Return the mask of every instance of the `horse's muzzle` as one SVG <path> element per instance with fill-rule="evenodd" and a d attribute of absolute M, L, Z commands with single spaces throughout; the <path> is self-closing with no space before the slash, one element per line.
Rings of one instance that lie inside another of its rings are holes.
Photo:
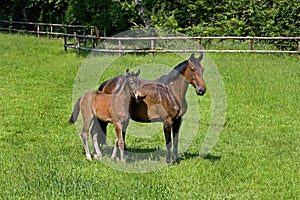
<path fill-rule="evenodd" d="M 196 91 L 197 95 L 203 96 L 206 92 L 206 88 L 200 88 L 198 89 L 197 87 Z"/>

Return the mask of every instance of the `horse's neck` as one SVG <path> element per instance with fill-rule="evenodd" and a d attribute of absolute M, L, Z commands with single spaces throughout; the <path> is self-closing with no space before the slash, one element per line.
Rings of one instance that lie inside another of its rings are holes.
<path fill-rule="evenodd" d="M 177 78 L 169 82 L 168 84 L 172 89 L 179 99 L 181 103 L 186 100 L 185 99 L 185 98 L 188 87 L 188 82 L 186 82 L 185 78 L 181 75 L 180 74 Z"/>

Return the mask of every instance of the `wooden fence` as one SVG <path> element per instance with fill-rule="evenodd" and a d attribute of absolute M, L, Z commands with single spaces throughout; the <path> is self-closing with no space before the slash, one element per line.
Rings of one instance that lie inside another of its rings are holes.
<path fill-rule="evenodd" d="M 234 53 L 238 52 L 247 53 L 281 53 L 298 54 L 300 59 L 300 37 L 238 37 L 234 36 L 220 37 L 215 36 L 195 37 L 100 37 L 97 27 L 93 26 L 72 25 L 39 23 L 23 22 L 0 20 L 0 30 L 12 32 L 22 32 L 36 34 L 37 36 L 46 35 L 64 37 L 64 48 L 66 52 L 68 48 L 73 48 L 78 50 L 78 54 L 82 50 L 110 53 L 158 53 L 171 52 L 175 53 L 186 52 L 197 52 L 220 53 Z M 249 41 L 249 49 L 207 49 L 209 50 L 202 49 L 202 43 L 209 40 L 216 40 L 220 41 L 225 40 L 238 40 Z M 265 41 L 267 40 L 292 41 L 299 45 L 294 48 L 298 50 L 264 50 L 255 49 L 254 44 L 258 41 Z M 190 40 L 197 41 L 198 48 L 194 49 L 162 49 L 156 47 L 156 42 L 165 40 L 174 41 L 185 40 Z M 141 49 L 124 48 L 124 42 L 131 41 L 137 42 L 140 41 L 148 41 L 149 47 Z M 113 41 L 117 44 L 117 48 L 98 48 L 97 45 L 98 41 Z"/>
<path fill-rule="evenodd" d="M 12 32 L 25 33 L 34 34 L 38 36 L 44 35 L 54 37 L 52 36 L 60 37 L 64 37 L 64 47 L 67 52 L 67 47 L 72 48 L 79 48 L 82 43 L 86 48 L 88 40 L 89 42 L 90 40 L 91 48 L 95 48 L 97 46 L 97 42 L 99 37 L 99 30 L 94 26 L 72 25 L 60 24 L 38 23 L 28 22 L 24 22 L 4 20 L 0 20 L 0 30 L 3 31 Z M 68 43 L 71 38 L 72 43 Z"/>
<path fill-rule="evenodd" d="M 204 37 L 198 36 L 200 37 L 99 37 L 100 40 L 107 40 L 118 41 L 118 49 L 85 49 L 90 50 L 101 52 L 127 53 L 145 53 L 168 52 L 172 52 L 176 53 L 185 52 L 195 52 L 228 53 L 234 53 L 238 52 L 247 53 L 281 53 L 300 54 L 300 37 L 243 37 L 227 36 L 223 37 L 215 36 L 208 36 Z M 208 49 L 210 50 L 201 49 L 202 42 L 206 40 L 238 40 L 249 41 L 249 50 L 240 50 L 234 49 L 235 50 L 222 49 L 224 50 L 216 49 Z M 254 41 L 260 41 L 264 40 L 282 40 L 297 41 L 298 45 L 297 50 L 293 51 L 289 50 L 254 50 Z M 183 40 L 187 41 L 188 40 L 192 40 L 197 41 L 198 45 L 198 50 L 192 49 L 188 50 L 184 49 L 178 50 L 167 49 L 169 50 L 159 49 L 155 49 L 155 43 L 160 40 Z M 124 41 L 130 41 L 130 40 L 134 41 L 149 40 L 149 48 L 145 49 L 123 49 L 122 45 Z"/>

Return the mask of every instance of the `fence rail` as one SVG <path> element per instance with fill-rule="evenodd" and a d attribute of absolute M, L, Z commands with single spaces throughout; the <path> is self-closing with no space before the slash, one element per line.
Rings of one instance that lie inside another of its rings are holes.
<path fill-rule="evenodd" d="M 64 37 L 64 47 L 66 51 L 68 47 L 76 46 L 76 45 L 80 46 L 83 42 L 85 47 L 88 39 L 91 41 L 91 48 L 95 48 L 97 45 L 97 41 L 99 37 L 99 31 L 96 26 L 73 25 L 61 24 L 41 23 L 25 22 L 5 20 L 0 20 L 0 31 L 24 33 L 36 34 L 37 36 L 44 35 L 51 36 Z M 69 38 L 73 38 L 73 43 L 68 43 Z"/>
<path fill-rule="evenodd" d="M 300 37 L 254 37 L 248 36 L 244 37 L 240 36 L 208 36 L 186 37 L 103 37 L 99 36 L 99 32 L 96 26 L 92 26 L 74 25 L 41 23 L 23 22 L 3 20 L 0 20 L 0 30 L 12 32 L 22 32 L 40 35 L 46 35 L 64 37 L 64 48 L 66 52 L 68 48 L 73 48 L 78 50 L 78 54 L 82 50 L 86 50 L 98 52 L 115 53 L 158 53 L 171 52 L 175 53 L 186 52 L 197 52 L 220 53 L 281 53 L 298 54 L 300 58 Z M 233 50 L 227 49 L 207 49 L 209 50 L 200 49 L 204 40 L 240 40 L 249 41 L 249 49 L 245 50 L 237 49 Z M 297 41 L 298 45 L 297 50 L 292 51 L 290 50 L 264 50 L 254 49 L 254 41 L 260 41 L 263 40 L 272 40 Z M 198 44 L 197 50 L 191 50 L 183 49 L 179 50 L 169 49 L 155 49 L 155 42 L 163 40 L 195 40 Z M 125 41 L 149 41 L 149 47 L 145 49 L 125 49 L 122 45 Z M 118 41 L 117 49 L 96 48 L 98 41 Z"/>

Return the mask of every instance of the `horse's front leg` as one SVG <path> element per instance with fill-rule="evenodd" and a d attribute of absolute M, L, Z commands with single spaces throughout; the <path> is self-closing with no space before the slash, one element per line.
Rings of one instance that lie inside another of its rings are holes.
<path fill-rule="evenodd" d="M 167 149 L 166 156 L 166 162 L 169 166 L 171 163 L 170 154 L 171 146 L 172 148 L 171 135 L 172 121 L 171 119 L 167 119 L 164 123 L 164 132 L 166 143 L 166 151 Z"/>
<path fill-rule="evenodd" d="M 181 124 L 181 117 L 177 119 L 176 119 L 173 124 L 172 128 L 173 130 L 173 158 L 174 162 L 178 163 L 179 162 L 178 149 L 178 143 L 179 135 L 179 131 Z"/>

